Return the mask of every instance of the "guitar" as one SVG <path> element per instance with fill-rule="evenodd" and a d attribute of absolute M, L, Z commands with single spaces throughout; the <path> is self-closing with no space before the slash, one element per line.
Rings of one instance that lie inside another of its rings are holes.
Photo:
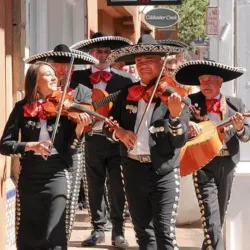
<path fill-rule="evenodd" d="M 186 144 L 182 147 L 180 155 L 180 175 L 185 176 L 200 169 L 210 162 L 220 151 L 223 145 L 224 136 L 225 136 L 224 128 L 232 123 L 232 118 L 227 119 L 222 121 L 216 125 L 211 121 L 206 121 L 198 123 L 201 133 L 195 137 L 190 139 Z M 243 113 L 242 115 L 245 117 L 250 117 L 250 113 Z"/>
<path fill-rule="evenodd" d="M 95 112 L 105 117 L 107 117 L 111 108 L 113 104 L 117 98 L 120 92 L 120 91 L 110 94 L 108 94 L 105 90 L 96 88 L 92 90 L 92 103 Z M 95 117 L 93 123 L 90 125 L 84 128 L 84 131 L 85 133 L 90 131 L 95 124 L 99 119 L 98 117 Z"/>

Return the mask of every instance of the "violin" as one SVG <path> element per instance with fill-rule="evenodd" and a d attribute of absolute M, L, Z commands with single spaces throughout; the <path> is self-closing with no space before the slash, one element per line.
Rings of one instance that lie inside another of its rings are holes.
<path fill-rule="evenodd" d="M 84 103 L 78 104 L 73 101 L 73 93 L 75 93 L 71 90 L 67 90 L 61 114 L 62 116 L 66 116 L 71 120 L 76 123 L 80 123 L 80 119 L 79 114 L 84 112 L 87 113 L 93 117 L 97 118 L 104 121 L 110 128 L 114 130 L 118 128 L 118 124 L 114 122 L 105 116 L 101 115 L 94 111 L 94 106 L 91 104 Z M 52 93 L 45 101 L 42 105 L 44 114 L 48 117 L 55 116 L 57 115 L 58 109 L 59 107 L 62 94 L 62 91 L 59 90 Z"/>
<path fill-rule="evenodd" d="M 167 105 L 168 103 L 168 98 L 171 94 L 176 93 L 178 93 L 181 97 L 181 101 L 189 107 L 191 104 L 191 100 L 187 97 L 188 95 L 188 93 L 186 89 L 180 85 L 179 85 L 175 82 L 173 78 L 165 76 L 163 76 L 160 81 L 159 85 L 156 91 L 155 96 L 156 98 L 160 98 L 163 103 Z M 153 92 L 154 88 L 154 83 L 152 80 L 152 84 L 151 82 L 146 89 L 145 93 L 146 97 L 150 98 Z"/>

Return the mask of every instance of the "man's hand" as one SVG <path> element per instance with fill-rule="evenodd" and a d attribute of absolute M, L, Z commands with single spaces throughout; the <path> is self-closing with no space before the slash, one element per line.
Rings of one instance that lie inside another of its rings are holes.
<path fill-rule="evenodd" d="M 189 122 L 188 131 L 188 137 L 190 138 L 195 137 L 201 133 L 201 131 L 197 123 L 191 121 Z"/>
<path fill-rule="evenodd" d="M 244 127 L 244 116 L 240 113 L 238 112 L 236 113 L 231 117 L 233 125 L 237 131 L 241 131 Z"/>
<path fill-rule="evenodd" d="M 137 139 L 136 133 L 135 135 L 132 131 L 123 129 L 124 128 L 119 128 L 115 130 L 115 137 L 119 139 L 120 141 L 124 143 L 128 150 L 132 150 L 133 149 Z"/>
<path fill-rule="evenodd" d="M 170 112 L 170 116 L 173 120 L 174 119 L 179 116 L 180 116 L 182 110 L 181 99 L 180 95 L 176 94 L 178 93 L 175 93 L 171 94 L 168 98 L 168 107 Z"/>

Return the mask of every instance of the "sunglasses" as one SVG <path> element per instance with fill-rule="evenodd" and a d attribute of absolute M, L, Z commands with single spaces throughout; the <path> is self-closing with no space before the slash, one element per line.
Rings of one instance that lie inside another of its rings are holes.
<path fill-rule="evenodd" d="M 95 49 L 96 53 L 101 54 L 110 54 L 111 50 L 109 49 Z"/>
<path fill-rule="evenodd" d="M 170 72 L 174 72 L 176 70 L 174 69 L 166 68 L 166 70 Z"/>

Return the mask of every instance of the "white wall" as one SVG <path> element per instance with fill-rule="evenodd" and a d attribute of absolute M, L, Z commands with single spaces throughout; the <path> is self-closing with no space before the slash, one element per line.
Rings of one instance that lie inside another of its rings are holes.
<path fill-rule="evenodd" d="M 240 66 L 246 68 L 246 72 L 237 82 L 237 96 L 241 97 L 249 110 L 250 110 L 250 26 L 249 28 L 250 20 L 250 0 L 238 0 L 237 9 L 237 43 L 236 58 L 236 62 L 237 66 Z M 242 143 L 241 148 L 241 160 L 245 162 L 246 161 L 250 161 L 250 143 Z M 249 165 L 248 167 L 250 167 L 250 163 Z M 250 123 L 250 118 L 249 121 Z"/>
<path fill-rule="evenodd" d="M 218 6 L 219 13 L 218 36 L 212 36 L 210 40 L 210 59 L 214 60 L 218 62 L 230 65 L 234 65 L 234 11 L 233 13 L 234 7 L 234 0 L 210 0 L 210 6 Z M 228 95 L 235 96 L 234 89 L 234 81 L 223 84 L 222 90 L 223 94 Z M 224 27 L 226 23 L 230 23 L 230 27 L 224 40 L 221 40 L 221 34 Z"/>
<path fill-rule="evenodd" d="M 250 0 L 210 0 L 210 6 L 218 6 L 219 10 L 219 28 L 218 35 L 210 38 L 210 59 L 214 60 L 218 62 L 246 68 L 248 71 L 241 77 L 234 81 L 223 83 L 222 92 L 226 95 L 240 97 L 250 110 L 250 38 L 250 31 L 249 27 L 250 19 Z M 249 143 L 242 143 L 241 148 L 241 162 L 250 161 L 249 147 L 250 148 Z M 219 39 L 225 23 L 229 23 L 230 27 L 224 40 Z"/>
<path fill-rule="evenodd" d="M 27 50 L 27 56 L 43 52 L 50 50 L 53 50 L 56 45 L 63 43 L 67 45 L 71 45 L 76 42 L 84 39 L 86 31 L 85 29 L 86 25 L 85 20 L 85 0 L 27 0 L 27 45 L 26 43 Z"/>

